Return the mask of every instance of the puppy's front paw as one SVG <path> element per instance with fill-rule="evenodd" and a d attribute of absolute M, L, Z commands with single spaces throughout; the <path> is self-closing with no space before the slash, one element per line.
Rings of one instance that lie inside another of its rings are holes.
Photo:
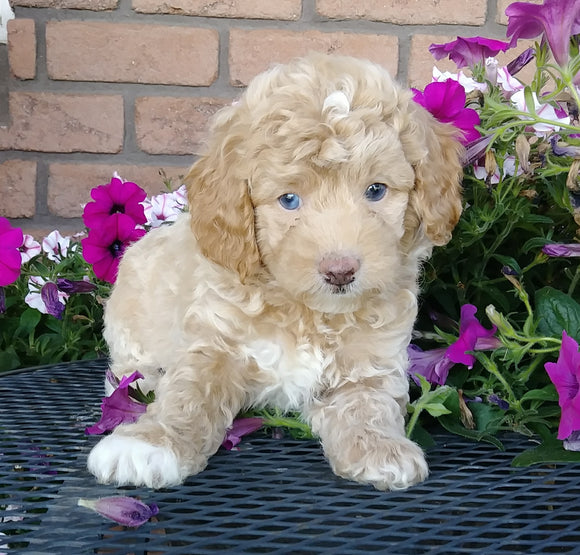
<path fill-rule="evenodd" d="M 186 476 L 182 474 L 178 460 L 173 451 L 166 447 L 152 445 L 142 440 L 130 437 L 113 434 L 102 439 L 93 449 L 88 457 L 87 466 L 90 472 L 95 475 L 98 481 L 102 483 L 113 483 L 117 485 L 126 485 L 147 486 L 153 488 L 159 488 L 180 484 Z"/>
<path fill-rule="evenodd" d="M 345 478 L 372 485 L 379 490 L 401 490 L 424 480 L 428 474 L 428 468 L 423 452 L 420 447 L 413 442 L 403 437 L 391 438 L 378 437 L 371 435 L 359 439 L 350 446 L 346 446 L 333 457 L 328 457 L 335 473 Z"/>

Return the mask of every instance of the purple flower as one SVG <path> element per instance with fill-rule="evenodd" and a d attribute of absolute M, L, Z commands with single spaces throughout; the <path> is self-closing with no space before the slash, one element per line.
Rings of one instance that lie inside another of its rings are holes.
<path fill-rule="evenodd" d="M 6 299 L 5 292 L 3 287 L 0 287 L 0 314 L 2 314 L 6 312 Z"/>
<path fill-rule="evenodd" d="M 510 47 L 510 43 L 482 37 L 459 37 L 454 41 L 442 44 L 432 44 L 429 48 L 430 52 L 437 61 L 447 56 L 456 64 L 459 69 L 467 66 L 472 67 L 479 63 L 483 63 L 486 58 L 495 56 L 500 52 L 506 51 Z"/>
<path fill-rule="evenodd" d="M 519 39 L 531 39 L 543 34 L 547 40 L 555 60 L 562 68 L 568 64 L 571 36 L 580 33 L 580 0 L 545 0 L 543 5 L 539 5 L 522 2 L 516 2 L 511 4 L 506 8 L 505 12 L 508 17 L 507 36 L 511 38 L 511 46 L 515 45 Z"/>
<path fill-rule="evenodd" d="M 547 244 L 542 247 L 542 252 L 548 256 L 557 257 L 580 257 L 580 243 L 564 244 L 555 243 L 553 244 Z"/>
<path fill-rule="evenodd" d="M 41 299 L 46 308 L 46 312 L 58 319 L 62 319 L 62 316 L 65 309 L 65 304 L 60 301 L 58 288 L 56 284 L 52 282 L 47 282 L 42 286 L 40 294 Z"/>
<path fill-rule="evenodd" d="M 56 283 L 59 290 L 68 294 L 75 293 L 86 293 L 94 291 L 98 287 L 89 281 L 87 277 L 82 280 L 71 280 L 64 278 L 58 278 Z"/>
<path fill-rule="evenodd" d="M 125 182 L 114 176 L 108 185 L 101 185 L 92 189 L 90 194 L 94 201 L 87 204 L 84 209 L 83 214 L 83 220 L 85 224 L 89 229 L 98 228 L 102 226 L 109 216 L 116 214 L 124 214 L 131 218 L 136 225 L 145 224 L 147 220 L 144 213 L 144 208 L 141 203 L 145 200 L 146 194 L 144 190 L 136 184 L 132 182 Z"/>
<path fill-rule="evenodd" d="M 578 350 L 578 343 L 563 330 L 562 339 L 562 344 L 557 362 L 553 363 L 549 362 L 545 364 L 545 369 L 559 394 L 559 404 L 561 408 L 561 417 L 558 432 L 557 439 L 568 439 L 573 432 L 580 430 L 580 357 Z"/>
<path fill-rule="evenodd" d="M 57 314 L 61 314 L 69 295 L 66 293 L 50 286 L 46 290 L 45 288 L 49 282 L 40 276 L 30 276 L 28 280 L 28 293 L 24 299 L 26 304 L 44 314 L 51 314 L 58 318 Z M 51 284 L 56 287 L 55 283 Z"/>
<path fill-rule="evenodd" d="M 503 410 L 508 410 L 510 406 L 508 402 L 506 400 L 502 399 L 497 395 L 496 394 L 492 394 L 488 396 L 488 401 L 496 405 Z"/>
<path fill-rule="evenodd" d="M 159 513 L 158 506 L 154 504 L 148 505 L 132 497 L 115 496 L 100 498 L 95 500 L 83 499 L 78 499 L 78 505 L 84 507 L 91 509 L 103 516 L 124 526 L 133 527 L 138 527 L 145 523 L 153 516 Z"/>
<path fill-rule="evenodd" d="M 474 305 L 466 304 L 461 307 L 460 326 L 460 332 L 458 340 L 448 347 L 446 355 L 454 362 L 465 364 L 470 370 L 475 362 L 475 357 L 467 351 L 482 350 L 499 347 L 500 343 L 498 339 L 493 337 L 497 329 L 495 325 L 489 330 L 483 327 L 475 316 L 477 309 Z"/>
<path fill-rule="evenodd" d="M 120 381 L 118 386 L 110 396 L 103 398 L 101 406 L 102 414 L 101 418 L 98 423 L 90 427 L 86 428 L 85 433 L 89 435 L 99 435 L 112 430 L 122 423 L 131 423 L 137 421 L 142 414 L 147 411 L 147 405 L 131 399 L 129 388 L 130 384 L 139 379 L 143 379 L 143 375 L 136 371 L 128 376 L 124 376 Z"/>
<path fill-rule="evenodd" d="M 83 249 L 83 255 L 86 261 L 93 265 L 93 271 L 98 278 L 113 284 L 116 279 L 120 259 L 129 244 L 139 239 L 146 233 L 144 229 L 136 228 L 134 220 L 125 214 L 116 213 L 108 217 L 99 229 L 92 229 L 87 237 L 81 241 Z"/>
<path fill-rule="evenodd" d="M 535 49 L 531 47 L 524 51 L 506 66 L 507 73 L 511 76 L 515 75 L 529 63 L 535 56 Z"/>
<path fill-rule="evenodd" d="M 408 372 L 418 386 L 420 381 L 416 378 L 417 374 L 424 376 L 428 382 L 435 384 L 442 385 L 446 382 L 449 371 L 454 364 L 446 355 L 447 348 L 440 348 L 424 351 L 415 345 L 409 345 L 408 352 L 410 363 Z"/>
<path fill-rule="evenodd" d="M 22 260 L 19 249 L 23 243 L 23 231 L 19 228 L 13 228 L 10 223 L 6 218 L 0 217 L 0 286 L 6 286 L 11 284 L 19 278 Z"/>
<path fill-rule="evenodd" d="M 564 143 L 559 142 L 561 137 L 556 134 L 550 137 L 550 143 L 552 148 L 552 152 L 557 156 L 564 156 L 571 157 L 575 158 L 580 157 L 580 147 L 568 145 Z"/>
<path fill-rule="evenodd" d="M 241 442 L 242 437 L 257 430 L 263 426 L 263 418 L 243 418 L 235 420 L 230 428 L 226 431 L 226 435 L 222 443 L 222 445 L 225 449 L 230 450 Z"/>
<path fill-rule="evenodd" d="M 410 363 L 408 372 L 417 384 L 416 374 L 422 375 L 431 383 L 442 385 L 446 382 L 450 368 L 456 363 L 462 363 L 471 369 L 475 361 L 475 356 L 468 354 L 468 351 L 481 350 L 491 350 L 499 347 L 502 343 L 494 336 L 496 329 L 495 325 L 490 331 L 481 325 L 475 316 L 477 309 L 474 305 L 466 304 L 461 307 L 460 333 L 458 340 L 446 348 L 441 348 L 424 351 L 414 345 L 409 345 L 408 352 Z"/>
<path fill-rule="evenodd" d="M 475 110 L 465 107 L 466 96 L 464 88 L 456 81 L 449 79 L 442 82 L 433 82 L 426 86 L 423 92 L 413 88 L 414 96 L 413 100 L 425 108 L 439 121 L 453 125 L 461 131 L 460 141 L 465 145 L 479 138 L 480 134 L 474 127 L 480 123 L 480 117 Z"/>

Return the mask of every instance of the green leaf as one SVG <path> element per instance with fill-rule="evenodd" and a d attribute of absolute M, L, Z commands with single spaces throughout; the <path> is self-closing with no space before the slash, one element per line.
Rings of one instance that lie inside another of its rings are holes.
<path fill-rule="evenodd" d="M 5 350 L 0 352 L 0 372 L 5 371 L 12 370 L 20 367 L 20 361 L 18 356 L 13 346 L 11 345 Z"/>
<path fill-rule="evenodd" d="M 32 333 L 41 320 L 42 314 L 38 310 L 30 308 L 26 308 L 22 313 L 20 317 L 19 327 L 16 334 L 23 332 L 26 336 Z"/>
<path fill-rule="evenodd" d="M 423 407 L 431 416 L 438 417 L 445 414 L 449 414 L 452 412 L 446 408 L 442 403 L 431 403 L 425 405 Z"/>
<path fill-rule="evenodd" d="M 537 389 L 531 390 L 525 393 L 521 398 L 521 402 L 534 400 L 549 401 L 558 401 L 559 397 L 557 392 L 553 384 L 550 384 L 541 389 Z"/>
<path fill-rule="evenodd" d="M 525 451 L 514 458 L 511 464 L 515 467 L 525 467 L 537 464 L 546 464 L 580 462 L 580 452 L 574 451 L 568 451 L 564 449 L 562 441 L 545 443 L 539 446 Z"/>
<path fill-rule="evenodd" d="M 537 291 L 536 296 L 536 311 L 539 317 L 538 328 L 543 335 L 561 338 L 563 329 L 578 342 L 580 339 L 580 304 L 565 293 L 548 286 Z"/>

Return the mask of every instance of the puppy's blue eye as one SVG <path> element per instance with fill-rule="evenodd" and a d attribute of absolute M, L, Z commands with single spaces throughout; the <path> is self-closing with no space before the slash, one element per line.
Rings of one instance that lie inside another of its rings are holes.
<path fill-rule="evenodd" d="M 385 195 L 387 191 L 387 186 L 382 183 L 373 183 L 366 189 L 365 194 L 365 198 L 370 201 L 376 202 L 382 199 Z"/>
<path fill-rule="evenodd" d="M 288 193 L 281 195 L 278 199 L 280 204 L 284 209 L 289 210 L 295 210 L 299 208 L 301 204 L 301 200 L 299 196 L 293 193 Z"/>

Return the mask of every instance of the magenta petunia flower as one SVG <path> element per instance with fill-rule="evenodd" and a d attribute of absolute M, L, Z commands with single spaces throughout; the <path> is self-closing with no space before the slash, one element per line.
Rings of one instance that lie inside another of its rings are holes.
<path fill-rule="evenodd" d="M 447 56 L 456 64 L 458 68 L 469 67 L 473 67 L 474 65 L 484 63 L 486 58 L 492 57 L 510 48 L 510 43 L 502 41 L 480 37 L 457 37 L 456 41 L 440 44 L 431 44 L 429 51 L 437 61 Z"/>
<path fill-rule="evenodd" d="M 415 102 L 427 109 L 438 121 L 451 124 L 461 131 L 460 141 L 465 145 L 479 138 L 480 134 L 474 127 L 480 123 L 480 117 L 475 110 L 465 107 L 466 96 L 464 88 L 455 80 L 449 79 L 442 82 L 433 82 L 426 86 L 423 92 L 413 88 Z"/>
<path fill-rule="evenodd" d="M 570 39 L 572 35 L 580 34 L 580 0 L 544 0 L 543 5 L 532 4 L 524 2 L 516 2 L 511 4 L 506 8 L 505 12 L 508 17 L 508 23 L 506 35 L 511 38 L 511 46 L 515 45 L 519 39 L 531 39 L 543 34 L 549 45 L 556 62 L 562 67 L 566 66 L 569 60 L 570 44 Z"/>
<path fill-rule="evenodd" d="M 542 252 L 547 255 L 553 257 L 580 257 L 580 243 L 564 244 L 556 243 L 554 244 L 547 244 L 542 247 Z"/>
<path fill-rule="evenodd" d="M 133 527 L 138 527 L 145 523 L 159 512 L 158 506 L 155 504 L 148 505 L 132 497 L 117 496 L 105 497 L 94 500 L 86 499 L 78 499 L 78 505 L 93 510 L 102 516 L 124 526 Z"/>
<path fill-rule="evenodd" d="M 21 254 L 19 250 L 23 243 L 23 231 L 19 228 L 13 228 L 10 223 L 6 218 L 0 217 L 0 286 L 6 286 L 11 284 L 19 278 L 22 261 Z"/>
<path fill-rule="evenodd" d="M 135 224 L 139 225 L 147 223 L 142 203 L 146 197 L 146 192 L 136 184 L 132 182 L 123 182 L 121 179 L 114 177 L 109 184 L 98 186 L 92 189 L 90 194 L 94 201 L 87 204 L 84 209 L 83 214 L 83 220 L 86 226 L 90 229 L 99 228 L 104 224 L 108 217 L 115 214 L 124 214 L 131 218 Z"/>
<path fill-rule="evenodd" d="M 230 428 L 226 431 L 226 435 L 222 443 L 222 445 L 225 449 L 230 450 L 241 442 L 242 437 L 257 430 L 263 426 L 263 418 L 241 418 L 235 420 Z"/>
<path fill-rule="evenodd" d="M 103 398 L 101 406 L 102 414 L 101 419 L 94 425 L 86 428 L 85 433 L 89 435 L 99 435 L 113 430 L 119 425 L 123 423 L 131 423 L 137 421 L 142 414 L 147 411 L 147 405 L 136 401 L 131 398 L 129 389 L 130 385 L 138 379 L 143 379 L 143 375 L 137 371 L 128 376 L 124 376 L 120 381 L 117 387 L 110 396 Z"/>
<path fill-rule="evenodd" d="M 454 362 L 465 364 L 470 370 L 475 362 L 475 357 L 467 351 L 481 350 L 499 347 L 501 343 L 498 339 L 493 337 L 497 329 L 495 325 L 489 330 L 484 328 L 475 316 L 478 308 L 470 304 L 466 304 L 461 307 L 460 325 L 459 336 L 458 340 L 448 347 L 446 355 Z"/>
<path fill-rule="evenodd" d="M 578 350 L 578 343 L 564 331 L 562 335 L 562 344 L 558 359 L 556 363 L 549 362 L 545 364 L 545 369 L 559 394 L 559 404 L 561 408 L 561 417 L 558 432 L 557 439 L 568 439 L 573 432 L 580 430 L 580 354 Z"/>
<path fill-rule="evenodd" d="M 119 262 L 125 250 L 129 244 L 138 240 L 146 233 L 144 229 L 135 228 L 135 221 L 125 214 L 114 213 L 102 223 L 101 227 L 90 230 L 88 237 L 82 240 L 83 256 L 93 267 L 93 271 L 98 278 L 111 283 L 115 283 Z"/>
<path fill-rule="evenodd" d="M 494 335 L 497 328 L 494 326 L 489 330 L 483 327 L 475 316 L 477 309 L 474 305 L 466 304 L 461 307 L 460 331 L 458 340 L 446 348 L 441 348 L 424 351 L 414 345 L 410 345 L 408 349 L 410 364 L 408 372 L 414 380 L 419 381 L 414 377 L 417 373 L 423 376 L 431 383 L 442 385 L 446 382 L 449 371 L 455 363 L 460 363 L 472 368 L 476 358 L 467 352 L 478 350 L 492 350 L 497 348 L 502 344 Z"/>

